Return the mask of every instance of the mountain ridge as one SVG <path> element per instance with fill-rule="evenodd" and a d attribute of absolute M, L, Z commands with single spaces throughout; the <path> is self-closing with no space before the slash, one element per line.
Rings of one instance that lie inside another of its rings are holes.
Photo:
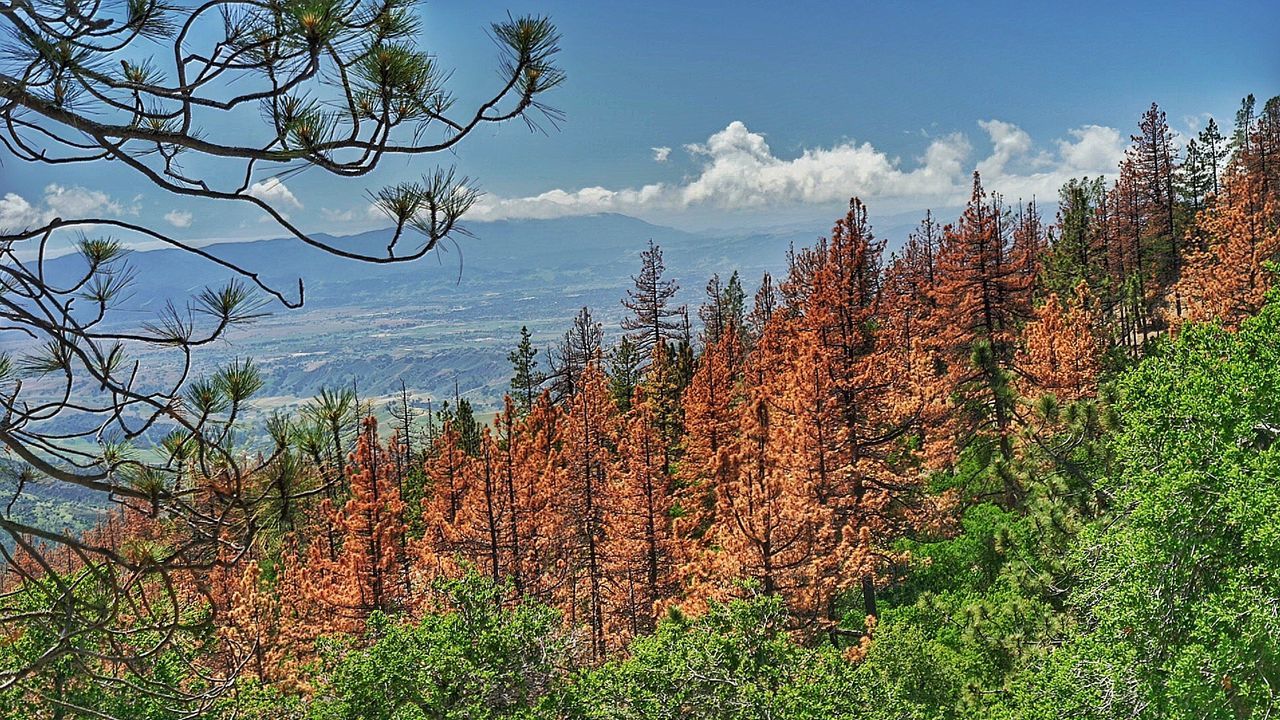
<path fill-rule="evenodd" d="M 263 371 L 267 404 L 288 405 L 312 396 L 323 386 L 361 384 L 362 391 L 378 397 L 393 394 L 402 380 L 413 391 L 437 397 L 451 396 L 454 382 L 482 408 L 499 404 L 508 379 L 507 353 L 518 340 L 521 326 L 528 326 L 539 348 L 552 346 L 582 306 L 589 306 L 606 331 L 606 340 L 618 340 L 621 302 L 650 240 L 663 248 L 668 276 L 682 285 L 677 301 L 696 307 L 709 276 L 740 270 L 748 294 L 766 270 L 778 274 L 785 269 L 786 249 L 793 243 L 811 243 L 817 233 L 717 237 L 688 232 L 615 213 L 542 220 L 507 220 L 469 224 L 471 234 L 414 262 L 386 265 L 348 261 L 288 238 L 226 242 L 203 247 L 203 251 L 258 274 L 264 283 L 292 298 L 300 277 L 305 285 L 305 305 L 296 311 L 269 304 L 270 315 L 197 354 L 197 375 L 238 357 L 252 357 Z M 233 273 L 191 253 L 173 248 L 130 251 L 125 260 L 139 278 L 130 296 L 121 300 L 116 311 L 122 325 L 135 324 L 172 302 L 179 307 L 204 287 L 224 284 Z M 385 252 L 389 228 L 343 236 L 319 236 L 342 247 Z M 83 261 L 71 255 L 48 261 L 50 278 L 70 278 L 83 269 Z"/>

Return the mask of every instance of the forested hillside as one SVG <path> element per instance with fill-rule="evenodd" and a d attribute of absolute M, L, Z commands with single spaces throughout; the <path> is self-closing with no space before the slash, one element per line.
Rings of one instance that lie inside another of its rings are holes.
<path fill-rule="evenodd" d="M 88 552 L 39 553 L 40 536 L 11 547 L 3 591 L 32 610 L 0 643 L 0 668 L 19 678 L 0 693 L 0 716 L 42 718 L 74 716 L 356 719 L 481 718 L 1267 718 L 1280 708 L 1280 302 L 1272 287 L 1280 255 L 1280 96 L 1260 105 L 1248 97 L 1228 132 L 1212 122 L 1196 137 L 1179 143 L 1156 105 L 1140 119 L 1116 179 L 1082 178 L 1063 186 L 1053 218 L 973 176 L 972 195 L 959 217 L 926 216 L 894 253 L 874 228 L 874 210 L 855 198 L 823 239 L 789 252 L 785 277 L 710 277 L 700 307 L 675 306 L 659 237 L 645 249 L 632 286 L 616 289 L 628 315 L 616 333 L 583 307 L 547 358 L 526 337 L 512 339 L 510 392 L 501 413 L 485 425 L 464 398 L 422 414 L 406 399 L 381 424 L 348 389 L 327 390 L 302 412 L 271 418 L 268 445 L 236 448 L 263 461 L 248 482 L 232 481 L 177 431 L 161 449 L 179 470 L 177 480 L 138 473 L 120 510 L 81 535 L 83 546 L 107 551 L 145 580 L 114 594 Z M 254 527 L 255 545 L 151 576 L 148 563 L 186 548 L 207 526 L 170 516 L 145 500 L 161 482 L 175 483 L 193 510 Z M 191 384 L 183 412 L 220 419 L 235 438 L 236 410 L 262 383 L 248 361 Z M 259 497 L 244 508 L 207 499 Z M 48 604 L 50 597 L 79 598 L 75 607 Z"/>

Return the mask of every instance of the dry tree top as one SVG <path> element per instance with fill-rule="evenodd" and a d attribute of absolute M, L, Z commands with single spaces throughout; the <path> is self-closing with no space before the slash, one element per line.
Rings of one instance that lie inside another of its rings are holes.
<path fill-rule="evenodd" d="M 305 287 L 271 288 L 257 272 L 220 258 L 216 247 L 198 248 L 146 223 L 103 217 L 56 217 L 36 226 L 0 228 L 0 349 L 0 445 L 24 470 L 15 493 L 33 476 L 97 493 L 164 526 L 144 547 L 42 526 L 2 513 L 7 570 L 0 598 L 0 623 L 23 622 L 33 646 L 0 670 L 0 688 L 24 681 L 56 663 L 85 660 L 84 672 L 100 672 L 104 661 L 135 662 L 161 650 L 186 621 L 172 573 L 234 562 L 295 489 L 283 482 L 262 487 L 253 477 L 293 466 L 289 422 L 270 423 L 271 446 L 248 449 L 235 429 L 246 401 L 262 384 L 251 362 L 238 362 L 208 377 L 192 378 L 193 353 L 276 303 L 292 309 L 302 305 Z M 480 126 L 521 118 L 531 126 L 559 119 L 540 99 L 565 78 L 555 62 L 559 34 L 544 17 L 509 18 L 490 27 L 501 75 L 485 102 L 462 108 L 447 88 L 448 70 L 415 40 L 422 21 L 412 0 L 215 0 L 184 6 L 155 0 L 0 0 L 0 137 L 7 166 L 118 162 L 145 182 L 177 195 L 252 206 L 298 242 L 355 262 L 396 263 L 419 259 L 449 237 L 478 195 L 471 183 L 446 167 L 427 172 L 421 180 L 370 191 L 370 201 L 388 216 L 395 231 L 384 247 L 338 247 L 301 229 L 259 189 L 309 167 L 346 179 L 364 177 L 389 156 L 425 156 L 453 148 Z M 113 312 L 135 283 L 148 282 L 130 269 L 125 247 L 138 240 L 179 248 L 231 272 L 236 279 L 169 305 L 142 323 Z M 75 278 L 47 267 L 56 247 L 71 240 L 81 259 Z"/>

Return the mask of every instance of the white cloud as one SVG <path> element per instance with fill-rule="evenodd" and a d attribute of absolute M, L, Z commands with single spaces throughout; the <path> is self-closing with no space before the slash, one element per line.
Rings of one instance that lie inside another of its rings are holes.
<path fill-rule="evenodd" d="M 1053 198 L 1064 181 L 1082 175 L 1113 175 L 1128 143 L 1116 129 L 1094 125 L 1072 129 L 1048 148 L 1038 147 L 1027 132 L 1011 123 L 994 119 L 978 123 L 992 146 L 990 153 L 974 162 L 971 140 L 960 132 L 933 138 L 923 154 L 908 164 L 867 143 L 848 142 L 804 150 L 797 158 L 781 158 L 772 151 L 764 134 L 752 131 L 736 120 L 703 142 L 683 146 L 701 166 L 697 173 L 676 184 L 662 182 L 627 188 L 588 187 L 575 190 L 556 189 L 523 198 L 483 197 L 470 215 L 477 220 L 509 218 L 543 218 L 611 211 L 644 215 L 687 210 L 700 207 L 730 210 L 767 209 L 836 203 L 855 195 L 893 211 L 960 204 L 967 198 L 972 170 L 980 170 L 986 186 L 1010 199 Z"/>
<path fill-rule="evenodd" d="M 992 177 L 1004 174 L 1011 161 L 1029 156 L 1033 145 L 1030 135 L 1017 126 L 1007 122 L 993 119 L 984 121 L 979 121 L 978 125 L 988 134 L 993 146 L 993 153 L 978 164 L 976 169 L 985 177 Z"/>
<path fill-rule="evenodd" d="M 135 216 L 139 214 L 139 206 L 135 198 L 131 205 L 117 201 L 102 191 L 92 190 L 79 186 L 65 186 L 54 183 L 45 187 L 41 198 L 36 205 L 17 193 L 7 193 L 0 201 L 0 229 L 17 230 L 45 224 L 56 218 L 75 219 L 106 217 Z"/>
<path fill-rule="evenodd" d="M 668 160 L 671 152 L 671 148 L 667 146 L 663 146 L 659 147 L 655 147 L 651 148 L 654 161 L 658 163 L 666 163 Z"/>
<path fill-rule="evenodd" d="M 326 219 L 332 222 L 350 222 L 354 220 L 357 212 L 353 209 L 348 209 L 344 211 L 339 211 L 328 208 L 322 208 L 321 213 Z"/>
<path fill-rule="evenodd" d="M 192 212 L 178 210 L 174 209 L 167 213 L 163 216 L 165 220 L 175 227 L 180 228 L 187 228 L 192 224 L 193 216 Z"/>
<path fill-rule="evenodd" d="M 1063 169 L 1076 174 L 1114 174 L 1125 153 L 1128 143 L 1117 129 L 1095 125 L 1087 125 L 1067 131 L 1076 141 L 1059 139 L 1057 143 Z"/>
<path fill-rule="evenodd" d="M 1183 121 L 1189 133 L 1193 135 L 1197 134 L 1206 127 L 1208 123 L 1213 118 L 1212 113 L 1204 112 L 1193 115 L 1187 115 L 1183 117 Z"/>
<path fill-rule="evenodd" d="M 15 193 L 7 193 L 0 201 L 0 229 L 15 230 L 35 225 L 42 224 L 44 215 L 26 199 Z"/>
<path fill-rule="evenodd" d="M 612 190 L 598 186 L 585 188 L 570 192 L 556 189 L 531 197 L 505 199 L 492 196 L 482 197 L 467 215 L 468 219 L 487 220 L 511 218 L 547 219 L 556 217 L 604 212 L 632 212 L 647 208 L 660 209 L 674 206 L 671 202 L 669 185 L 653 184 L 637 189 Z"/>
<path fill-rule="evenodd" d="M 99 214 L 122 215 L 126 214 L 137 215 L 137 207 L 127 208 L 120 203 L 111 199 L 106 193 L 81 187 L 65 187 L 54 183 L 45 188 L 44 202 L 56 216 L 66 218 L 76 218 Z"/>
<path fill-rule="evenodd" d="M 969 152 L 967 140 L 957 134 L 933 140 L 919 166 L 911 171 L 903 171 L 895 161 L 869 144 L 843 143 L 832 147 L 806 150 L 797 158 L 786 160 L 774 155 L 762 134 L 751 132 L 742 122 L 736 121 L 710 137 L 706 143 L 685 146 L 690 153 L 705 160 L 701 174 L 676 190 L 680 206 L 708 205 L 729 209 L 800 203 L 805 204 L 839 201 L 854 195 L 869 197 L 944 193 L 950 190 L 961 159 Z"/>
<path fill-rule="evenodd" d="M 285 184 L 277 178 L 271 177 L 254 183 L 247 189 L 247 194 L 271 205 L 288 205 L 301 209 L 303 205 Z"/>

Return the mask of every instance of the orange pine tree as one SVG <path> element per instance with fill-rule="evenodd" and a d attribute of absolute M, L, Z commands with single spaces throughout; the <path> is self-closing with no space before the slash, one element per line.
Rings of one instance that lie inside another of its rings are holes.
<path fill-rule="evenodd" d="M 478 458 L 468 464 L 474 475 L 467 484 L 467 488 L 457 519 L 458 540 L 463 554 L 475 567 L 488 574 L 495 584 L 500 584 L 513 575 L 514 569 L 511 557 L 511 507 L 509 501 L 509 491 L 514 489 L 506 485 L 502 472 L 501 449 L 490 427 L 482 429 Z"/>
<path fill-rule="evenodd" d="M 242 563 L 243 568 L 235 568 L 234 579 L 227 594 L 214 608 L 219 611 L 218 634 L 225 649 L 227 668 L 244 667 L 261 681 L 271 682 L 285 678 L 291 666 L 286 655 L 289 644 L 282 635 L 279 613 L 280 596 L 263 582 L 261 567 L 255 558 Z"/>
<path fill-rule="evenodd" d="M 875 239 L 868 222 L 866 206 L 854 198 L 845 217 L 836 223 L 829 239 L 814 259 L 811 288 L 804 305 L 795 309 L 796 319 L 793 335 L 802 351 L 794 354 L 792 387 L 808 396 L 804 406 L 793 409 L 792 415 L 809 414 L 804 432 L 813 435 L 806 444 L 822 499 L 858 492 L 857 462 L 872 439 L 867 431 L 868 421 L 881 404 L 879 396 L 886 390 L 885 377 L 876 371 L 881 363 L 869 361 L 878 348 L 879 337 L 882 241 Z"/>
<path fill-rule="evenodd" d="M 737 428 L 737 386 L 744 358 L 740 332 L 731 325 L 701 354 L 689 385 L 681 398 L 686 427 L 676 481 L 673 532 L 676 537 L 680 585 L 687 591 L 694 591 L 706 578 L 699 579 L 699 571 L 706 566 L 701 557 L 705 549 L 705 537 L 715 518 L 718 459 L 721 450 L 731 443 Z"/>
<path fill-rule="evenodd" d="M 1208 248 L 1189 256 L 1177 289 L 1187 306 L 1184 321 L 1219 321 L 1226 327 L 1235 328 L 1242 320 L 1258 311 L 1273 280 L 1273 271 L 1265 264 L 1280 261 L 1280 227 L 1275 220 L 1280 214 L 1280 198 L 1267 195 L 1264 178 L 1260 174 L 1237 172 L 1229 176 L 1224 185 L 1222 194 L 1210 208 L 1202 212 L 1196 222 L 1204 236 L 1208 238 Z"/>
<path fill-rule="evenodd" d="M 405 511 L 392 470 L 394 466 L 379 443 L 376 420 L 371 417 L 363 421 L 360 435 L 347 472 L 350 496 L 342 508 L 334 510 L 327 499 L 322 503 L 329 521 L 337 530 L 340 546 L 336 559 L 330 559 L 324 543 L 312 542 L 308 554 L 307 572 L 315 575 L 309 600 L 330 609 L 333 631 L 356 632 L 372 611 L 394 612 L 403 608 L 409 599 L 409 587 Z"/>
<path fill-rule="evenodd" d="M 510 462 L 516 497 L 513 516 L 519 547 L 518 574 L 524 593 L 551 605 L 562 595 L 571 577 L 570 564 L 574 532 L 564 501 L 564 491 L 556 484 L 561 475 L 558 470 L 561 414 L 552 403 L 549 392 L 543 392 L 534 402 L 530 411 L 509 433 Z"/>
<path fill-rule="evenodd" d="M 1076 288 L 1073 296 L 1065 305 L 1054 292 L 1036 310 L 1033 319 L 1027 323 L 1021 335 L 1022 343 L 1017 360 L 1018 370 L 1037 391 L 1054 394 L 1060 401 L 1068 402 L 1096 395 L 1098 378 L 1101 371 L 1102 342 L 1099 336 L 1100 321 L 1087 285 L 1082 281 Z"/>
<path fill-rule="evenodd" d="M 811 258 L 810 288 L 802 307 L 792 309 L 791 337 L 794 347 L 782 372 L 789 390 L 775 400 L 790 428 L 792 467 L 805 473 L 820 502 L 833 511 L 839 551 L 834 554 L 832 593 L 853 582 L 860 582 L 867 615 L 875 615 L 875 557 L 889 557 L 888 546 L 908 528 L 908 515 L 894 508 L 911 507 L 910 496 L 918 487 L 919 475 L 908 461 L 906 437 L 915 428 L 925 406 L 915 378 L 922 369 L 899 335 L 884 330 L 890 325 L 882 301 L 882 243 L 873 236 L 864 204 L 854 198 L 845 217 L 836 222 L 830 237 Z"/>
<path fill-rule="evenodd" d="M 888 386 L 898 392 L 898 407 L 914 406 L 916 414 L 906 431 L 916 439 L 926 463 L 932 467 L 943 466 L 952 456 L 954 445 L 946 434 L 950 395 L 944 358 L 951 351 L 940 342 L 940 327 L 945 321 L 943 314 L 935 305 L 939 297 L 936 287 L 939 278 L 938 255 L 943 239 L 943 231 L 927 213 L 917 229 L 910 234 L 902 251 L 894 256 L 885 270 L 880 321 L 880 337 L 882 344 L 878 352 L 887 356 L 883 366 L 893 372 L 893 382 Z"/>
<path fill-rule="evenodd" d="M 498 490 L 506 507 L 506 513 L 497 532 L 506 544 L 509 555 L 508 570 L 517 597 L 525 592 L 525 581 L 521 547 L 521 534 L 522 516 L 529 511 L 521 506 L 520 499 L 521 472 L 528 470 L 520 465 L 526 439 L 522 434 L 521 415 L 510 395 L 504 397 L 504 409 L 494 418 L 494 430 L 496 436 L 491 443 L 494 447 L 491 462 L 496 466 L 493 471 L 497 476 Z M 533 410 L 533 403 L 530 397 L 527 412 Z"/>
<path fill-rule="evenodd" d="M 914 231 L 910 233 L 901 251 L 893 256 L 884 273 L 884 309 L 886 318 L 892 321 L 891 327 L 897 336 L 893 342 L 905 351 L 913 350 L 928 339 L 931 320 L 934 314 L 933 299 L 937 273 L 936 257 L 941 240 L 941 230 L 930 212 L 925 217 Z"/>
<path fill-rule="evenodd" d="M 818 500 L 818 489 L 807 469 L 795 467 L 800 424 L 783 420 L 787 412 L 774 406 L 792 407 L 802 404 L 787 395 L 786 381 L 774 372 L 794 349 L 782 314 L 775 314 L 757 343 L 745 372 L 744 395 L 738 414 L 739 427 L 719 453 L 715 472 L 718 507 L 706 545 L 714 550 L 703 555 L 712 595 L 727 593 L 738 579 L 753 579 L 766 594 L 780 594 L 803 624 L 810 626 L 827 616 L 836 543 L 834 511 Z"/>
<path fill-rule="evenodd" d="M 608 616 L 606 626 L 611 638 L 618 642 L 652 630 L 656 625 L 655 606 L 671 595 L 674 553 L 671 511 L 672 506 L 671 479 L 664 467 L 665 443 L 660 423 L 660 410 L 651 396 L 648 382 L 636 387 L 630 410 L 620 423 L 617 449 L 618 467 L 605 486 L 602 500 L 608 508 L 601 551 L 607 571 Z"/>
<path fill-rule="evenodd" d="M 1032 241 L 1012 242 L 1004 210 L 999 200 L 988 200 L 979 177 L 975 172 L 972 196 L 958 224 L 946 227 L 938 258 L 938 281 L 934 289 L 935 305 L 938 309 L 936 336 L 947 370 L 944 387 L 955 403 L 949 422 L 957 448 L 976 438 L 991 438 L 1004 462 L 1012 458 L 1011 430 L 1015 419 L 1012 394 L 1008 382 L 1018 321 L 1030 314 L 1032 282 L 1027 269 L 1031 261 L 1024 256 Z M 1017 488 L 1009 487 L 1011 494 L 1017 494 Z"/>
<path fill-rule="evenodd" d="M 414 587 L 426 588 L 436 577 L 457 575 L 459 571 L 459 560 L 470 560 L 464 546 L 464 508 L 471 486 L 477 477 L 476 460 L 464 451 L 461 433 L 452 420 L 446 420 L 439 434 L 430 445 L 424 465 L 425 493 L 421 507 L 423 535 L 412 543 Z"/>
<path fill-rule="evenodd" d="M 305 552 L 299 547 L 299 533 L 288 534 L 280 546 L 280 564 L 276 572 L 275 593 L 281 600 L 277 609 L 277 640 L 278 657 L 275 675 L 281 682 L 301 688 L 307 684 L 303 668 L 314 656 L 314 643 L 322 634 L 341 630 L 344 623 L 335 622 L 335 617 L 328 603 L 322 599 L 328 585 L 329 577 L 313 569 L 312 562 L 318 562 L 315 557 L 321 553 L 327 554 L 327 550 L 315 550 L 316 546 L 327 544 L 321 537 L 312 533 L 310 545 Z"/>
<path fill-rule="evenodd" d="M 591 639 L 591 658 L 602 659 L 607 651 L 604 633 L 604 574 L 606 569 L 601 545 L 604 534 L 606 511 L 603 494 L 615 469 L 610 443 L 616 435 L 616 408 L 597 357 L 584 367 L 572 392 L 561 409 L 557 471 L 561 502 L 570 521 L 572 534 L 567 540 L 569 581 L 559 590 L 557 601 L 570 624 L 587 626 Z"/>

